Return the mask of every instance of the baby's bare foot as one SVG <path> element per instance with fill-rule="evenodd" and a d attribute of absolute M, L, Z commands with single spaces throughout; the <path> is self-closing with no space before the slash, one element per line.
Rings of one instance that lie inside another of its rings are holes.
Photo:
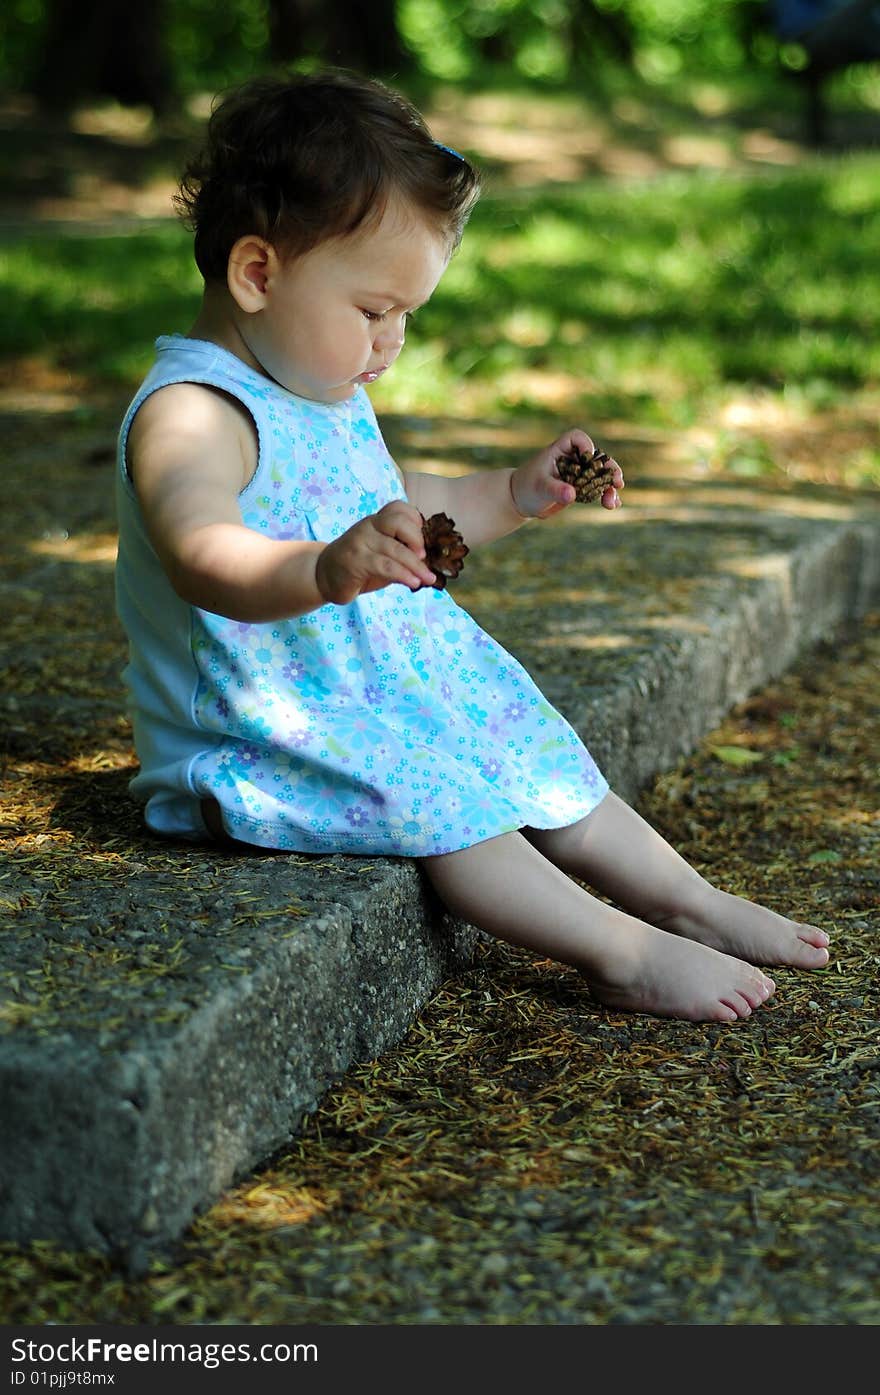
<path fill-rule="evenodd" d="M 732 1021 L 747 1017 L 776 991 L 774 981 L 753 966 L 710 947 L 681 938 L 628 918 L 627 933 L 619 938 L 615 954 L 599 972 L 586 972 L 592 995 L 606 1006 L 693 1021 Z"/>
<path fill-rule="evenodd" d="M 821 968 L 829 962 L 829 936 L 818 928 L 790 920 L 758 904 L 729 894 L 704 883 L 690 905 L 679 914 L 655 921 L 658 927 L 722 952 L 743 957 L 756 964 L 785 965 L 801 968 Z"/>

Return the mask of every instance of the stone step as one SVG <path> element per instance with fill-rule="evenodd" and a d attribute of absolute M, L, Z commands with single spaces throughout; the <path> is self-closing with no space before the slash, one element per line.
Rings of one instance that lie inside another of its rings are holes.
<path fill-rule="evenodd" d="M 352 1063 L 373 1058 L 400 1039 L 439 984 L 469 962 L 479 933 L 448 916 L 406 860 L 226 853 L 215 849 L 159 848 L 145 838 L 143 847 L 60 899 L 49 876 L 26 860 L 3 873 L 2 903 L 17 906 L 16 933 L 0 937 L 0 964 L 21 991 L 0 1027 L 0 1236 L 20 1242 L 46 1237 L 68 1247 L 121 1254 L 134 1273 L 231 1184 L 286 1144 L 328 1088 Z M 523 529 L 512 563 L 491 552 L 469 564 L 457 597 L 522 660 L 587 742 L 615 789 L 631 803 L 646 782 L 690 751 L 732 705 L 782 672 L 803 651 L 872 607 L 880 597 L 880 521 L 855 511 L 777 501 L 749 509 L 697 500 L 684 517 L 646 506 L 603 535 L 598 563 L 598 517 L 574 514 L 570 523 Z M 27 992 L 28 975 L 41 966 L 65 986 L 56 1012 Z"/>

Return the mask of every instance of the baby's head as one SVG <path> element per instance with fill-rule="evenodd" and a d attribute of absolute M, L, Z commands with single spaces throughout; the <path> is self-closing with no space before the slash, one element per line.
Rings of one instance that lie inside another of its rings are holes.
<path fill-rule="evenodd" d="M 252 233 L 268 241 L 284 258 L 299 256 L 329 239 L 352 235 L 380 218 L 391 200 L 409 208 L 446 240 L 450 253 L 457 245 L 479 190 L 479 177 L 467 161 L 433 140 L 419 112 L 403 97 L 377 82 L 343 72 L 332 71 L 307 76 L 257 79 L 230 93 L 212 113 L 205 149 L 185 170 L 176 204 L 193 228 L 195 260 L 206 282 L 225 282 L 230 252 L 239 239 Z"/>

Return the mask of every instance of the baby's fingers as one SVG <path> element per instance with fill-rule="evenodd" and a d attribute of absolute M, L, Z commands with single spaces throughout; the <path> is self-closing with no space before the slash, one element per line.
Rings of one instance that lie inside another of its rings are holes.
<path fill-rule="evenodd" d="M 606 452 L 585 432 L 579 428 L 572 428 L 556 439 L 548 449 L 553 474 L 558 474 L 558 462 L 561 456 L 581 455 L 589 458 L 595 455 L 602 468 L 613 471 L 611 483 L 616 490 L 621 490 L 624 486 L 623 472 L 617 461 Z"/>
<path fill-rule="evenodd" d="M 370 567 L 374 575 L 365 589 L 373 590 L 395 582 L 400 582 L 414 590 L 434 582 L 434 574 L 423 560 L 406 543 L 394 538 L 384 536 Z M 418 541 L 422 541 L 420 529 Z"/>
<path fill-rule="evenodd" d="M 606 468 L 610 468 L 614 471 L 611 482 L 602 493 L 601 502 L 602 506 L 612 510 L 621 507 L 622 503 L 618 491 L 624 488 L 625 483 L 622 471 L 618 463 L 613 458 L 609 458 Z"/>
<path fill-rule="evenodd" d="M 549 454 L 554 462 L 559 455 L 571 454 L 575 449 L 588 456 L 592 455 L 596 447 L 591 437 L 580 428 L 570 428 L 556 439 L 549 448 Z"/>
<path fill-rule="evenodd" d="M 406 545 L 378 530 L 373 517 L 363 520 L 326 547 L 319 555 L 316 566 L 316 583 L 324 601 L 345 605 L 361 593 L 374 591 L 397 581 L 414 589 L 433 582 L 433 574 L 423 561 Z"/>
<path fill-rule="evenodd" d="M 425 557 L 425 549 L 422 528 L 422 515 L 416 507 L 404 501 L 395 501 L 381 508 L 373 517 L 372 522 L 377 531 L 390 538 L 398 540 L 419 557 Z"/>
<path fill-rule="evenodd" d="M 576 499 L 576 492 L 574 487 L 555 476 L 549 476 L 541 479 L 540 484 L 540 494 L 543 507 L 537 508 L 531 516 L 541 519 L 549 517 L 565 508 Z"/>
<path fill-rule="evenodd" d="M 413 590 L 417 590 L 428 585 L 433 585 L 436 579 L 433 571 L 420 559 L 415 557 L 411 550 L 406 549 L 406 554 L 399 562 L 400 575 L 394 579 L 401 581 Z"/>

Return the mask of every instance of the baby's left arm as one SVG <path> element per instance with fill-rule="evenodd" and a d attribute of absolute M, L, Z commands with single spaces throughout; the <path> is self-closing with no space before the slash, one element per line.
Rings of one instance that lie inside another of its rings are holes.
<path fill-rule="evenodd" d="M 408 500 L 426 517 L 442 511 L 452 518 L 469 547 L 492 540 L 513 531 L 529 518 L 547 518 L 575 501 L 575 488 L 559 479 L 556 460 L 576 447 L 588 455 L 594 451 L 594 443 L 582 430 L 575 428 L 566 432 L 530 460 L 516 469 L 488 469 L 453 478 L 410 472 L 404 476 Z M 613 483 L 604 491 L 601 502 L 604 507 L 614 509 L 620 506 L 619 492 L 625 483 L 617 461 L 610 460 L 608 465 L 614 469 Z"/>

